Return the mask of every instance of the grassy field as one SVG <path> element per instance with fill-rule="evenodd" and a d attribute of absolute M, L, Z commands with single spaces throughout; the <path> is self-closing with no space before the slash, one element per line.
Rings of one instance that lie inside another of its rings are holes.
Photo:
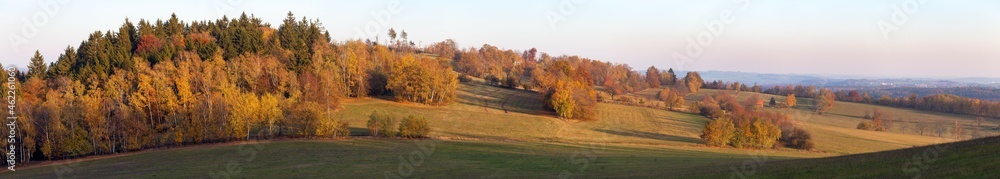
<path fill-rule="evenodd" d="M 797 106 L 791 109 L 769 108 L 764 108 L 764 110 L 786 113 L 799 122 L 805 129 L 810 131 L 816 141 L 818 150 L 846 154 L 864 153 L 920 146 L 937 143 L 955 141 L 954 137 L 949 134 L 955 121 L 959 121 L 965 128 L 966 133 L 963 138 L 971 137 L 968 132 L 972 130 L 975 117 L 971 116 L 932 112 L 847 102 L 836 102 L 833 109 L 822 115 L 816 114 L 814 110 L 815 101 L 810 98 L 797 98 Z M 888 113 L 896 120 L 901 119 L 905 122 L 895 122 L 888 132 L 881 132 L 857 130 L 856 126 L 861 122 L 867 120 L 862 118 L 866 111 L 870 111 L 875 108 Z M 946 128 L 947 132 L 941 137 L 929 132 L 922 135 L 916 132 L 917 123 L 924 123 L 931 126 L 939 125 Z M 697 93 L 686 96 L 686 100 L 690 103 L 701 100 L 706 95 L 723 92 L 735 93 L 730 90 L 719 90 L 703 89 Z M 741 92 L 736 99 L 741 101 L 753 95 L 757 95 L 762 99 L 766 101 L 773 97 L 781 103 L 785 100 L 785 96 L 780 96 L 746 92 Z M 996 120 L 987 120 L 981 129 L 984 135 L 992 136 L 999 133 L 991 127 L 997 125 Z"/>
<path fill-rule="evenodd" d="M 430 135 L 436 148 L 433 153 L 426 153 L 427 147 L 417 145 L 428 143 L 409 140 L 357 138 L 345 140 L 304 140 L 271 142 L 265 141 L 258 144 L 205 146 L 149 151 L 53 166 L 42 166 L 1 173 L 3 177 L 25 178 L 50 177 L 60 173 L 64 176 L 86 178 L 100 177 L 123 178 L 202 178 L 229 174 L 233 176 L 271 178 L 336 176 L 340 178 L 363 178 L 382 177 L 385 173 L 433 178 L 448 177 L 517 178 L 527 176 L 557 176 L 561 174 L 591 178 L 618 177 L 634 177 L 723 175 L 730 168 L 750 162 L 784 163 L 786 159 L 810 159 L 847 154 L 856 154 L 908 148 L 952 141 L 954 139 L 922 135 L 904 130 L 900 132 L 874 132 L 854 129 L 864 111 L 876 106 L 862 104 L 838 102 L 833 110 L 823 115 L 815 115 L 810 109 L 813 104 L 811 99 L 799 98 L 799 107 L 792 109 L 763 109 L 789 114 L 811 133 L 817 144 L 816 151 L 804 151 L 788 149 L 768 150 L 747 150 L 705 147 L 698 136 L 707 119 L 698 115 L 614 104 L 599 103 L 597 107 L 597 120 L 584 122 L 559 119 L 543 107 L 540 94 L 527 91 L 464 83 L 459 86 L 458 101 L 445 106 L 427 106 L 415 104 L 404 104 L 377 98 L 347 100 L 335 118 L 349 122 L 354 136 L 368 135 L 364 125 L 374 110 L 384 111 L 397 120 L 408 115 L 425 116 L 433 129 Z M 913 122 L 943 123 L 956 120 L 970 123 L 973 117 L 883 107 L 879 108 Z M 400 156 L 408 157 L 425 152 L 424 162 L 410 170 L 405 164 L 400 174 Z M 699 101 L 702 96 L 714 93 L 719 90 L 704 90 L 686 97 L 689 102 Z M 737 98 L 742 100 L 752 94 L 744 92 Z M 647 90 L 634 95 L 656 95 Z M 764 100 L 773 96 L 760 94 Z M 779 102 L 785 97 L 775 96 Z"/>
<path fill-rule="evenodd" d="M 1000 177 L 1000 151 L 1000 136 L 982 139 L 889 151 L 815 159 L 801 159 L 769 162 L 761 164 L 758 170 L 751 170 L 737 174 L 730 171 L 705 169 L 699 177 L 712 178 L 728 177 L 738 175 L 755 178 L 996 178 Z"/>
<path fill-rule="evenodd" d="M 818 157 L 823 155 L 790 151 L 747 151 L 716 149 L 641 147 L 626 147 L 610 145 L 582 145 L 527 142 L 406 140 L 386 140 L 353 139 L 326 141 L 286 141 L 212 147 L 196 147 L 144 152 L 125 156 L 60 165 L 22 169 L 15 172 L 0 173 L 5 178 L 206 178 L 226 176 L 233 178 L 307 178 L 326 177 L 347 178 L 384 178 L 387 173 L 391 176 L 433 178 L 477 178 L 488 177 L 507 178 L 571 176 L 589 178 L 620 177 L 643 177 L 689 175 L 697 174 L 696 168 L 727 167 L 762 156 L 777 160 L 798 158 L 803 156 Z"/>
<path fill-rule="evenodd" d="M 684 146 L 693 146 L 702 144 L 698 136 L 707 119 L 697 115 L 612 104 L 598 104 L 597 108 L 598 120 L 583 122 L 562 120 L 554 117 L 554 114 L 544 109 L 540 94 L 526 91 L 471 84 L 461 84 L 458 102 L 445 106 L 438 107 L 404 104 L 378 99 L 358 100 L 346 103 L 344 109 L 338 112 L 338 118 L 349 121 L 354 133 L 361 135 L 368 134 L 363 129 L 369 115 L 375 110 L 385 111 L 397 119 L 410 115 L 426 116 L 433 128 L 431 136 L 435 138 L 451 139 L 501 140 L 547 142 L 632 144 Z"/>

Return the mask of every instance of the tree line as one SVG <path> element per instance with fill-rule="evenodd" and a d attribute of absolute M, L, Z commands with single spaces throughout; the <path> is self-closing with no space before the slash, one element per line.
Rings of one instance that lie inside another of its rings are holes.
<path fill-rule="evenodd" d="M 158 147 L 257 139 L 286 138 L 349 137 L 348 123 L 332 115 L 340 108 L 342 99 L 387 95 L 399 101 L 443 106 L 454 100 L 458 76 L 448 61 L 425 55 L 404 40 L 397 40 L 385 45 L 370 41 L 354 40 L 335 42 L 317 20 L 297 19 L 291 12 L 277 29 L 251 15 L 244 14 L 234 20 L 227 17 L 212 21 L 182 22 L 174 14 L 167 20 L 139 21 L 137 25 L 127 19 L 116 31 L 95 31 L 76 48 L 67 47 L 54 62 L 47 64 L 37 51 L 30 61 L 28 72 L 18 72 L 18 160 L 22 164 L 31 160 L 56 159 L 126 152 Z M 404 136 L 424 136 L 424 128 L 407 126 L 421 126 L 422 118 L 412 118 L 399 128 L 417 132 Z"/>
<path fill-rule="evenodd" d="M 490 85 L 536 91 L 544 94 L 546 107 L 555 112 L 559 117 L 573 119 L 593 119 L 593 108 L 599 100 L 604 100 L 602 94 L 607 93 L 610 98 L 647 89 L 675 86 L 679 84 L 686 86 L 684 91 L 695 91 L 701 87 L 702 81 L 696 72 L 691 72 L 684 79 L 685 84 L 680 83 L 673 69 L 661 70 L 651 65 L 644 74 L 634 70 L 629 65 L 606 62 L 575 56 L 566 55 L 554 56 L 541 52 L 534 48 L 522 51 L 503 49 L 486 44 L 478 48 L 459 48 L 455 42 L 451 39 L 432 44 L 425 48 L 426 52 L 434 54 L 445 59 L 450 59 L 455 71 L 461 73 L 460 79 L 469 79 L 473 77 L 485 79 Z M 604 92 L 594 91 L 593 86 L 604 86 Z M 672 97 L 671 104 L 678 104 L 678 97 Z"/>
<path fill-rule="evenodd" d="M 621 95 L 652 88 L 671 86 L 678 91 L 663 93 L 674 105 L 683 104 L 682 94 L 696 92 L 704 82 L 696 72 L 690 72 L 680 81 L 672 69 L 662 71 L 650 66 L 644 75 L 625 65 L 566 55 L 551 56 L 533 49 L 522 51 L 506 50 L 486 44 L 479 48 L 459 49 L 454 41 L 446 40 L 420 49 L 407 39 L 408 34 L 390 29 L 387 44 L 369 40 L 333 41 L 318 20 L 299 19 L 289 12 L 287 18 L 276 28 L 251 15 L 207 21 L 182 22 L 175 14 L 166 20 L 140 20 L 136 25 L 127 19 L 116 31 L 94 31 L 76 49 L 69 45 L 54 62 L 46 64 L 43 56 L 36 51 L 26 72 L 18 72 L 18 93 L 22 102 L 19 109 L 20 161 L 69 158 L 90 155 L 118 153 L 160 147 L 243 140 L 282 138 L 349 137 L 348 123 L 334 116 L 343 99 L 376 96 L 390 96 L 397 101 L 436 105 L 446 105 L 454 101 L 460 75 L 484 78 L 493 85 L 537 91 L 544 94 L 546 106 L 560 117 L 570 119 L 593 119 L 597 98 L 595 86 L 604 86 L 611 95 Z M 423 131 L 424 118 L 406 118 L 408 129 Z M 418 132 L 406 137 L 426 136 L 426 132 Z"/>
<path fill-rule="evenodd" d="M 880 95 L 876 99 L 875 95 L 871 95 L 867 92 L 855 90 L 827 90 L 831 93 L 822 93 L 824 90 L 814 86 L 793 85 L 781 86 L 774 86 L 762 91 L 757 91 L 757 85 L 747 88 L 743 88 L 744 84 L 736 82 L 729 83 L 721 81 L 712 82 L 704 84 L 705 88 L 716 89 L 724 89 L 745 91 L 760 92 L 777 95 L 794 95 L 800 97 L 812 98 L 821 97 L 825 100 L 832 98 L 831 100 L 881 105 L 947 113 L 960 114 L 994 118 L 1000 118 L 1000 102 L 959 96 L 957 95 L 940 93 L 924 96 L 920 96 L 916 93 L 911 93 L 907 96 L 899 97 L 893 97 L 890 95 Z"/>

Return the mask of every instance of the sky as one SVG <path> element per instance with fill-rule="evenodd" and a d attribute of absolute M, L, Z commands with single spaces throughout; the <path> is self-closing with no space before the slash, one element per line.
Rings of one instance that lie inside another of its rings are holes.
<path fill-rule="evenodd" d="M 661 0 L 651 1 L 629 0 L 456 0 L 296 1 L 211 0 L 139 1 L 111 0 L 97 1 L 47 0 L 0 0 L 0 63 L 24 67 L 36 49 L 52 63 L 67 46 L 77 47 L 90 33 L 117 29 L 127 17 L 134 23 L 141 19 L 168 19 L 173 12 L 184 22 L 219 19 L 223 16 L 237 17 L 245 11 L 277 27 L 291 10 L 298 18 L 318 19 L 336 41 L 378 37 L 384 41 L 389 28 L 407 31 L 410 39 L 420 46 L 453 38 L 462 48 L 477 47 L 487 44 L 507 49 L 523 50 L 534 48 L 552 55 L 576 55 L 593 59 L 628 64 L 636 70 L 644 70 L 650 66 L 680 70 L 708 70 L 792 74 L 853 75 L 876 77 L 954 78 L 961 77 L 1000 77 L 1000 12 L 1000 0 L 812 0 L 808 1 L 792 0 Z"/>

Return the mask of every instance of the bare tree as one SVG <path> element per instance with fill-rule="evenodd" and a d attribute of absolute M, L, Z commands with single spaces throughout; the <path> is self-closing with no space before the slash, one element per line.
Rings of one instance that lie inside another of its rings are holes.
<path fill-rule="evenodd" d="M 927 131 L 927 127 L 928 127 L 926 123 L 917 123 L 916 125 L 916 129 L 919 134 L 922 135 Z"/>
<path fill-rule="evenodd" d="M 908 123 L 910 123 L 903 120 L 905 119 L 899 118 L 897 120 L 899 128 L 899 132 L 901 133 L 905 133 L 908 127 Z"/>
<path fill-rule="evenodd" d="M 952 128 L 952 136 L 956 138 L 957 139 L 963 139 L 964 135 L 964 129 L 962 125 L 956 120 L 954 121 L 954 125 Z"/>
<path fill-rule="evenodd" d="M 944 134 L 947 130 L 947 128 L 943 125 L 939 123 L 936 123 L 935 126 L 935 131 L 938 137 L 943 137 Z"/>

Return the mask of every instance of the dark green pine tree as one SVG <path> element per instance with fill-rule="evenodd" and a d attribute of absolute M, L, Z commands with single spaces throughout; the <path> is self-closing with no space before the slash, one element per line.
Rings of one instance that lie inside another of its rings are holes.
<path fill-rule="evenodd" d="M 676 84 L 676 79 L 677 81 L 676 75 L 673 69 L 671 68 L 669 68 L 668 72 L 667 72 L 671 78 L 670 81 L 670 85 Z"/>
<path fill-rule="evenodd" d="M 29 68 L 28 77 L 43 77 L 45 76 L 41 76 L 46 73 L 47 69 L 47 66 L 45 62 L 43 57 L 37 49 L 33 56 L 30 60 L 28 67 Z"/>
<path fill-rule="evenodd" d="M 75 78 L 75 76 L 70 76 L 78 73 L 72 72 L 73 67 L 77 62 L 77 54 L 75 49 L 71 46 L 67 46 L 63 53 L 59 56 L 56 62 L 53 62 L 48 71 L 48 76 L 50 77 L 61 76 L 65 76 Z"/>

